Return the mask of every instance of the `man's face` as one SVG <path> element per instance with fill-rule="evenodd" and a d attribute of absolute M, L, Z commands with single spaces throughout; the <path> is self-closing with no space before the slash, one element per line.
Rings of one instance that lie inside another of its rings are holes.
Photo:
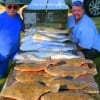
<path fill-rule="evenodd" d="M 84 13 L 84 9 L 80 6 L 72 6 L 72 13 L 75 19 L 76 20 L 80 20 Z"/>
<path fill-rule="evenodd" d="M 16 15 L 17 11 L 19 10 L 19 6 L 17 5 L 6 5 L 6 10 L 8 14 L 8 15 L 12 17 Z"/>

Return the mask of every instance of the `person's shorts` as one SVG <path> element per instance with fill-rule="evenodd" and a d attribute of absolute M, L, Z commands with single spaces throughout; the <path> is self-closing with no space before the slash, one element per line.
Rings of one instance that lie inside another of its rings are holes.
<path fill-rule="evenodd" d="M 93 49 L 88 50 L 90 49 L 87 49 L 81 50 L 85 56 L 85 58 L 89 59 L 93 59 L 92 60 L 98 57 L 100 57 L 100 52 L 98 50 L 91 48 Z"/>

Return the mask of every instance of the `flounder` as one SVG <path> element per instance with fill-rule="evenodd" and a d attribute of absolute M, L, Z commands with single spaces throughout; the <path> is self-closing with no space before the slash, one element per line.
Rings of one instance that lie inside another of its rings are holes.
<path fill-rule="evenodd" d="M 46 77 L 51 77 L 51 75 L 47 73 L 43 70 L 37 71 L 26 71 L 14 70 L 16 74 L 16 76 L 17 76 L 21 74 L 28 74 L 28 76 L 31 76 L 31 74 L 34 75 L 42 75 L 40 76 L 44 75 Z"/>
<path fill-rule="evenodd" d="M 56 80 L 56 77 L 50 76 L 48 76 L 44 74 L 34 74 L 22 73 L 18 73 L 20 74 L 16 75 L 15 79 L 20 82 L 30 82 L 39 81 L 45 83 L 45 84 L 49 82 L 54 80 L 55 78 Z"/>
<path fill-rule="evenodd" d="M 58 91 L 59 87 L 59 85 L 58 84 L 54 85 L 51 87 L 49 87 L 39 82 L 29 83 L 30 82 L 23 83 L 17 82 L 8 87 L 3 90 L 0 95 L 4 97 L 6 97 L 13 98 L 19 100 L 38 100 L 40 96 L 46 93 L 51 91 L 56 92 Z"/>
<path fill-rule="evenodd" d="M 26 71 L 39 71 L 45 69 L 48 65 L 50 63 L 46 62 L 32 62 L 34 63 L 29 63 L 25 64 L 27 63 L 19 64 L 18 66 L 14 67 L 15 70 Z"/>
<path fill-rule="evenodd" d="M 66 76 L 75 78 L 80 76 L 81 75 L 87 74 L 87 73 L 91 74 L 91 71 L 90 71 L 86 69 L 82 69 L 79 67 L 65 66 L 56 66 L 50 65 L 52 66 L 49 66 L 43 70 L 46 70 L 44 71 L 51 75 L 56 76 L 66 77 Z"/>
<path fill-rule="evenodd" d="M 69 80 L 65 78 L 57 78 L 59 79 L 55 79 L 53 80 L 48 82 L 47 85 L 50 86 L 54 85 L 55 84 L 60 84 L 61 89 L 67 89 L 76 90 L 80 90 L 86 88 L 88 85 L 89 87 L 89 84 L 83 81 L 76 81 L 73 79 L 74 80 Z"/>
<path fill-rule="evenodd" d="M 58 66 L 61 65 L 71 66 L 76 67 L 87 68 L 87 70 L 91 70 L 92 74 L 95 75 L 97 74 L 96 66 L 93 61 L 88 59 L 82 58 L 72 58 L 74 59 L 70 59 L 56 60 L 51 60 L 51 64 L 54 65 Z"/>
<path fill-rule="evenodd" d="M 7 97 L 0 97 L 0 100 L 18 100 L 13 98 Z"/>
<path fill-rule="evenodd" d="M 52 93 L 54 92 L 48 93 L 42 96 L 40 100 L 94 100 L 90 95 L 76 92 L 60 91 L 62 92 Z"/>

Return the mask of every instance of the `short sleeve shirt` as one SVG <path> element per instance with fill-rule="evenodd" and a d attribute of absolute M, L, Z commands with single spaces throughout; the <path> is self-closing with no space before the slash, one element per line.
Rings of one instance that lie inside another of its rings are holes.
<path fill-rule="evenodd" d="M 17 13 L 16 16 L 13 18 L 9 17 L 7 13 L 5 12 L 4 12 L 0 14 L 0 55 L 4 56 L 8 56 L 13 53 L 18 49 L 20 37 L 20 33 L 22 29 L 22 21 L 19 15 Z"/>
<path fill-rule="evenodd" d="M 71 28 L 72 30 L 71 37 L 72 41 L 79 45 L 80 46 L 84 48 L 89 49 L 93 48 L 98 50 L 99 52 L 100 50 L 100 36 L 93 21 L 85 14 L 84 14 L 81 20 L 76 24 L 73 16 L 70 16 L 68 19 L 67 28 Z"/>

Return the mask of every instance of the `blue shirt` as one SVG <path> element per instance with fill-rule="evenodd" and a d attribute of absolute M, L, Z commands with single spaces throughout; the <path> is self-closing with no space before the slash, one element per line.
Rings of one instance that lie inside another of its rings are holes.
<path fill-rule="evenodd" d="M 10 57 L 11 56 L 16 52 L 17 52 L 17 51 L 19 47 L 20 35 L 22 28 L 22 24 L 23 24 L 21 19 L 19 15 L 17 13 L 16 16 L 13 18 L 9 17 L 7 13 L 6 12 L 2 12 L 4 13 L 0 14 L 0 56 L 2 56 L 1 58 L 3 57 L 6 58 Z M 0 59 L 1 61 L 2 59 Z"/>
<path fill-rule="evenodd" d="M 81 47 L 86 48 L 84 49 L 89 49 L 93 48 L 99 51 L 100 51 L 100 36 L 93 21 L 85 14 L 84 14 L 81 20 L 76 24 L 73 16 L 70 16 L 68 19 L 67 28 L 72 29 L 71 37 L 72 41 L 79 45 Z"/>

